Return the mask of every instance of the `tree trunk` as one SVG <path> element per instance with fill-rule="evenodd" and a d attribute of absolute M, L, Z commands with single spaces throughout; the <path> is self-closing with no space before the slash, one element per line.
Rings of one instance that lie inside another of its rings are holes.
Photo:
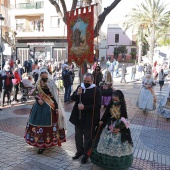
<path fill-rule="evenodd" d="M 138 50 L 138 64 L 142 63 L 141 62 L 141 58 L 142 48 L 142 43 L 143 42 L 139 41 Z"/>
<path fill-rule="evenodd" d="M 115 0 L 111 5 L 104 9 L 103 13 L 102 14 L 98 16 L 98 20 L 94 30 L 94 38 L 98 36 L 99 35 L 99 31 L 101 28 L 101 27 L 103 24 L 106 17 L 118 4 L 121 0 Z M 61 2 L 64 13 L 64 15 L 61 11 L 59 4 L 58 5 L 57 1 L 53 0 L 49 0 L 49 1 L 53 6 L 54 4 L 55 10 L 56 8 L 57 14 L 58 12 L 60 16 L 63 16 L 63 21 L 66 25 L 67 24 L 66 21 L 65 13 L 67 9 L 66 10 L 66 6 L 65 4 L 66 0 L 62 0 L 59 2 Z M 76 7 L 78 1 L 77 0 L 73 0 L 72 6 L 71 10 L 74 10 Z M 88 3 L 89 4 L 93 1 L 89 0 Z"/>
<path fill-rule="evenodd" d="M 150 60 L 152 66 L 153 64 L 154 53 L 155 41 L 155 29 L 154 24 L 151 28 L 151 34 L 150 38 L 149 51 L 149 58 Z"/>
<path fill-rule="evenodd" d="M 121 0 L 115 0 L 109 7 L 105 8 L 104 9 L 103 13 L 100 15 L 99 15 L 97 23 L 94 30 L 94 38 L 98 36 L 99 35 L 99 31 L 101 28 L 101 27 L 103 24 L 106 17 L 118 4 Z"/>

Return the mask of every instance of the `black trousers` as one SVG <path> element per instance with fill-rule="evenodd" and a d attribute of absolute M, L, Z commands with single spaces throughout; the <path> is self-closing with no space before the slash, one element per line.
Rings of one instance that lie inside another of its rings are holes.
<path fill-rule="evenodd" d="M 5 97 L 7 94 L 8 102 L 11 103 L 10 94 L 11 96 L 11 86 L 6 86 L 6 88 L 4 89 L 2 89 L 1 97 L 2 101 L 1 99 L 2 103 L 3 105 L 5 102 Z"/>
<path fill-rule="evenodd" d="M 15 100 L 17 100 L 17 96 L 19 89 L 19 84 L 14 84 L 14 91 L 13 100 L 17 101 Z"/>
<path fill-rule="evenodd" d="M 92 143 L 91 136 L 91 130 L 89 127 L 88 129 L 77 127 L 79 126 L 75 126 L 75 136 L 76 148 L 78 153 L 83 153 L 83 155 L 87 155 L 88 152 L 91 147 Z"/>

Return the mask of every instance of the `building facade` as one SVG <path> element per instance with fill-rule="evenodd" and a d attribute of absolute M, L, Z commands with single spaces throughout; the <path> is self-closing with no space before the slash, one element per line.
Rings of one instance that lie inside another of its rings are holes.
<path fill-rule="evenodd" d="M 12 38 L 10 34 L 11 23 L 10 22 L 10 1 L 8 0 L 0 0 L 0 21 L 1 33 L 0 44 L 2 48 L 1 59 L 1 63 L 4 57 L 11 57 L 12 51 L 12 47 L 11 49 L 12 43 Z"/>
<path fill-rule="evenodd" d="M 58 62 L 62 62 L 66 61 L 68 57 L 67 46 L 67 28 L 63 21 L 61 16 L 58 15 L 54 6 L 47 0 L 12 0 L 11 3 L 12 7 L 11 12 L 11 16 L 12 28 L 17 31 L 16 40 L 16 58 L 19 58 L 22 62 L 22 63 L 26 60 L 31 58 L 31 54 L 33 54 L 34 59 L 51 60 L 57 60 Z M 94 17 L 97 23 L 97 13 L 101 14 L 101 0 L 100 1 L 100 5 L 95 12 L 96 13 Z M 66 6 L 71 6 L 72 1 Z M 84 5 L 82 4 L 76 6 L 79 7 Z"/>
<path fill-rule="evenodd" d="M 102 37 L 100 47 L 99 46 L 100 51 L 100 58 L 105 57 L 105 61 L 106 60 L 108 59 L 113 60 L 115 56 L 114 56 L 118 47 L 122 46 L 126 46 L 127 52 L 122 55 L 123 54 L 119 54 L 118 56 L 118 59 L 119 61 L 123 59 L 124 57 L 126 60 L 130 60 L 132 58 L 132 54 L 135 54 L 135 58 L 133 59 L 136 59 L 137 50 L 136 45 L 136 36 L 132 34 L 132 32 L 131 30 L 127 30 L 126 33 L 120 26 L 116 24 L 109 24 L 107 30 L 107 35 Z"/>
<path fill-rule="evenodd" d="M 32 1 L 26 0 L 16 0 L 11 2 L 11 4 L 13 7 L 11 10 L 12 15 L 11 16 L 12 25 L 13 29 L 17 31 L 16 40 L 16 45 L 15 43 L 16 51 L 16 58 L 19 58 L 22 62 L 29 59 L 34 58 L 34 60 L 38 59 L 47 60 L 52 60 L 63 61 L 67 59 L 67 52 L 66 34 L 67 36 L 66 27 L 61 16 L 58 16 L 54 6 L 47 0 L 36 0 Z"/>

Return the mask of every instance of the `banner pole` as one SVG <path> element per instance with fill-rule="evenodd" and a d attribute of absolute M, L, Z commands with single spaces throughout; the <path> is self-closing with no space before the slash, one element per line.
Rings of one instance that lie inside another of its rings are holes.
<path fill-rule="evenodd" d="M 80 86 L 82 82 L 82 66 L 80 66 Z M 81 93 L 79 96 L 79 104 L 83 103 L 81 101 Z M 79 120 L 81 120 L 81 110 L 79 110 Z"/>

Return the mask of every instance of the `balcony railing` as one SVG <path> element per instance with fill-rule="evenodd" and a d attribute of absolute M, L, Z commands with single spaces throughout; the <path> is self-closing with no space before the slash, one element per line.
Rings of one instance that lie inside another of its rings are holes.
<path fill-rule="evenodd" d="M 24 3 L 20 3 L 16 5 L 16 8 L 19 9 L 39 9 L 44 8 L 44 1 L 40 1 L 38 2 Z"/>

